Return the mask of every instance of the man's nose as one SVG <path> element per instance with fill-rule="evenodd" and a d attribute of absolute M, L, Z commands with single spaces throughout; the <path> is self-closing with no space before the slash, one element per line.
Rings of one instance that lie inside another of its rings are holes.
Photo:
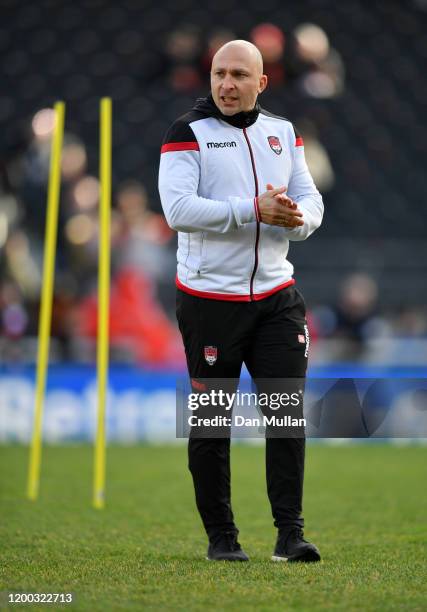
<path fill-rule="evenodd" d="M 223 89 L 228 90 L 233 89 L 235 85 L 234 86 L 234 81 L 231 75 L 225 75 L 223 81 L 222 80 L 222 85 Z"/>

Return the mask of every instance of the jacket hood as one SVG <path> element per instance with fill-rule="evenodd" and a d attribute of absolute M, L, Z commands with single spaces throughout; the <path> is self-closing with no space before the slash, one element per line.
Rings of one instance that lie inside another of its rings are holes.
<path fill-rule="evenodd" d="M 231 116 L 224 115 L 218 108 L 215 103 L 211 94 L 210 94 L 205 98 L 200 98 L 196 100 L 193 110 L 200 112 L 206 116 L 212 116 L 220 119 L 235 127 L 243 129 L 248 127 L 255 123 L 259 115 L 260 109 L 258 102 L 256 102 L 255 107 L 250 111 L 245 112 L 243 111 Z"/>

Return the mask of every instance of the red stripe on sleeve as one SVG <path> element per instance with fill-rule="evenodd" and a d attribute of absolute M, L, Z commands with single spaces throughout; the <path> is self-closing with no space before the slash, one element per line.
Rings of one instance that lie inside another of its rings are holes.
<path fill-rule="evenodd" d="M 303 139 L 302 137 L 297 137 L 295 142 L 295 146 L 297 147 L 300 146 L 304 146 Z"/>
<path fill-rule="evenodd" d="M 199 146 L 197 142 L 175 142 L 171 143 L 164 144 L 161 148 L 161 153 L 176 151 L 199 150 Z"/>

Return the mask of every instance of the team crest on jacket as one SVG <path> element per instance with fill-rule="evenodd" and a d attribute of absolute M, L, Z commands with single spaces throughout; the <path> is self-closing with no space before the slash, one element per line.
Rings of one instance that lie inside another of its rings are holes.
<path fill-rule="evenodd" d="M 204 349 L 204 357 L 207 363 L 211 366 L 213 366 L 217 359 L 217 347 L 215 346 L 205 346 Z"/>
<path fill-rule="evenodd" d="M 276 136 L 268 136 L 268 141 L 271 148 L 277 155 L 280 155 L 282 151 L 282 147 L 279 138 Z"/>

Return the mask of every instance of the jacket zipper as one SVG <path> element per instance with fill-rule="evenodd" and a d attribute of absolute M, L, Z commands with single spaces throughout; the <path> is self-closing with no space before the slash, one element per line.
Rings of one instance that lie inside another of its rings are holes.
<path fill-rule="evenodd" d="M 254 300 L 253 293 L 253 285 L 255 276 L 258 266 L 258 249 L 260 234 L 260 223 L 258 219 L 256 221 L 256 228 L 255 251 L 255 259 L 253 268 L 250 280 L 250 298 L 252 302 Z M 246 128 L 243 128 L 243 132 L 249 149 L 255 184 L 255 197 L 257 198 L 259 194 L 258 185 L 258 181 L 253 153 L 249 138 L 246 131 Z"/>

